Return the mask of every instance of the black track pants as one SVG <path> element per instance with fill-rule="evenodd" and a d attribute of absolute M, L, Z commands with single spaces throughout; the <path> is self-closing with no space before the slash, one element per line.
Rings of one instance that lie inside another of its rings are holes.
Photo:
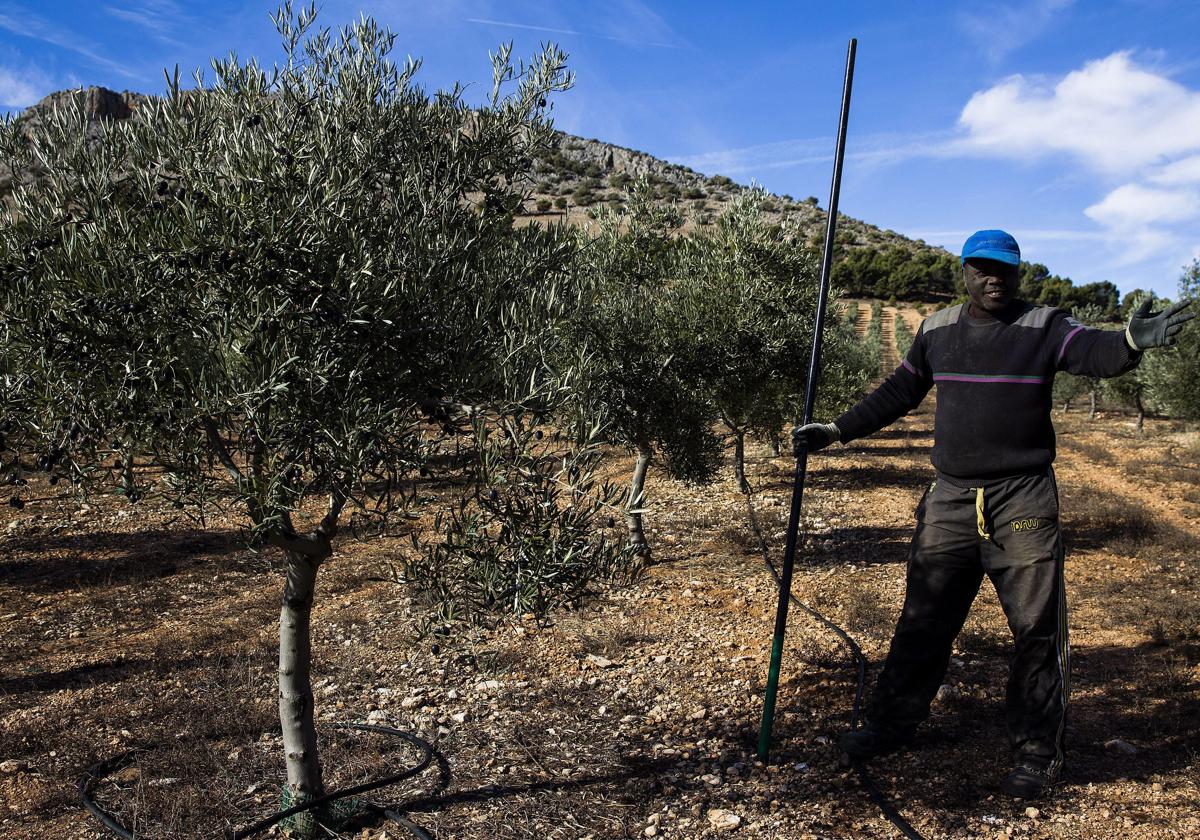
<path fill-rule="evenodd" d="M 932 700 L 944 676 L 954 640 L 962 626 L 985 573 L 990 578 L 1002 605 L 1016 644 L 1007 689 L 1007 725 L 1012 746 L 1019 756 L 1033 758 L 1055 772 L 1061 767 L 1069 678 L 1069 654 L 1061 536 L 1059 531 L 1057 490 L 1051 469 L 1043 474 L 992 481 L 979 488 L 957 486 L 942 476 L 931 484 L 917 509 L 917 522 L 908 569 L 904 606 L 868 712 L 871 723 L 907 734 L 927 717 Z"/>

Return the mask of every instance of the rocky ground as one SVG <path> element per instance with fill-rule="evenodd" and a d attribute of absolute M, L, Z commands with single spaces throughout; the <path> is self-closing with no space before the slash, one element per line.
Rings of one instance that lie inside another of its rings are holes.
<path fill-rule="evenodd" d="M 315 616 L 315 668 L 326 771 L 332 786 L 364 780 L 412 762 L 412 750 L 378 736 L 354 736 L 329 729 L 331 722 L 367 720 L 421 733 L 437 745 L 437 765 L 379 795 L 438 838 L 618 838 L 641 837 L 845 838 L 898 836 L 840 761 L 832 741 L 848 724 L 855 677 L 840 641 L 800 612 L 790 622 L 771 765 L 754 757 L 775 600 L 731 473 L 710 489 L 692 488 L 651 473 L 649 523 L 656 564 L 637 582 L 542 624 L 526 619 L 471 639 L 427 637 L 407 591 L 387 578 L 387 563 L 406 550 L 404 539 L 345 540 L 322 574 Z M 212 837 L 277 809 L 283 768 L 275 716 L 273 649 L 281 584 L 278 557 L 244 550 L 233 517 L 200 528 L 169 511 L 107 498 L 84 509 L 34 479 L 27 508 L 0 512 L 0 833 L 9 838 L 105 837 L 76 799 L 75 780 L 93 761 L 137 747 L 136 761 L 98 787 L 98 799 L 146 837 Z M 1193 524 L 1200 512 L 1200 444 L 1174 423 L 1151 420 L 1142 439 L 1127 418 L 1055 414 L 1062 436 L 1057 469 L 1063 497 L 1074 664 L 1069 765 L 1058 795 L 1032 805 L 1006 798 L 996 786 L 1009 765 L 1002 721 L 1008 630 L 986 583 L 958 644 L 949 674 L 918 748 L 872 764 L 876 780 L 926 838 L 1180 838 L 1200 836 L 1200 584 Z M 928 477 L 929 412 L 905 419 L 876 438 L 814 457 L 795 593 L 854 634 L 873 664 L 880 661 L 900 605 L 912 509 Z M 766 536 L 776 558 L 782 549 L 792 463 L 752 448 L 749 470 Z M 355 829 L 356 838 L 406 837 L 394 824 Z M 613 476 L 629 468 L 624 456 L 613 454 Z"/>

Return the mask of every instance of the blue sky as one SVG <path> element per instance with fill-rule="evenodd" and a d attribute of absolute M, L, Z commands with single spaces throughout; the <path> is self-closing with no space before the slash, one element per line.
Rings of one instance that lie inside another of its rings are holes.
<path fill-rule="evenodd" d="M 556 125 L 568 131 L 640 149 L 710 174 L 720 173 L 800 198 L 815 194 L 825 206 L 847 39 L 858 37 L 859 47 L 841 209 L 868 222 L 957 251 L 966 235 L 977 228 L 1002 227 L 1016 234 L 1026 257 L 1080 283 L 1101 280 L 1173 294 L 1181 267 L 1200 253 L 1200 3 L 1163 0 L 994 0 L 990 2 L 710 2 L 474 0 L 324 0 L 320 22 L 338 26 L 365 12 L 398 32 L 397 51 L 425 59 L 419 81 L 430 89 L 463 80 L 483 94 L 489 79 L 488 51 L 511 39 L 517 55 L 531 55 L 542 41 L 553 40 L 569 53 L 578 84 L 553 102 Z M 0 111 L 21 108 L 53 90 L 88 83 L 153 93 L 163 90 L 162 68 L 179 63 L 186 72 L 232 50 L 270 64 L 280 52 L 268 15 L 275 5 L 227 0 L 5 0 L 0 5 Z"/>

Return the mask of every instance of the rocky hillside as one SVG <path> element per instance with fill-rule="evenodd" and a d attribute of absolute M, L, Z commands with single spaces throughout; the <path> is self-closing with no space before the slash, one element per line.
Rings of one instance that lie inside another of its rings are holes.
<path fill-rule="evenodd" d="M 529 217 L 564 217 L 570 223 L 583 223 L 596 205 L 605 202 L 619 204 L 625 200 L 635 179 L 648 179 L 662 200 L 676 202 L 686 210 L 690 226 L 710 222 L 732 198 L 747 187 L 719 174 L 707 176 L 680 165 L 669 163 L 642 152 L 558 132 L 555 146 L 534 162 L 531 174 L 532 194 L 524 209 Z M 130 92 L 119 93 L 100 87 L 52 93 L 16 118 L 33 125 L 52 109 L 81 99 L 86 113 L 95 125 L 102 120 L 129 118 L 149 96 Z M 844 215 L 839 222 L 839 241 L 847 247 L 879 251 L 900 248 L 925 259 L 944 256 L 947 252 Z M 826 214 L 812 197 L 801 202 L 784 195 L 773 197 L 767 207 L 773 213 L 798 219 L 808 233 L 809 242 L 818 248 L 824 236 Z M 0 165 L 0 195 L 7 192 L 15 178 Z M 36 177 L 36 171 L 17 173 L 17 181 Z"/>
<path fill-rule="evenodd" d="M 748 187 L 720 174 L 706 176 L 687 167 L 662 160 L 642 152 L 560 132 L 557 136 L 557 145 L 535 163 L 533 169 L 534 195 L 531 201 L 534 212 L 553 213 L 566 213 L 571 220 L 584 215 L 590 207 L 602 202 L 622 202 L 633 180 L 647 178 L 663 200 L 678 202 L 700 225 L 712 219 L 732 198 Z M 943 250 L 844 215 L 839 218 L 839 240 L 848 246 L 882 249 L 898 246 L 918 251 L 928 250 L 943 254 Z M 799 202 L 789 195 L 774 195 L 767 208 L 780 216 L 795 217 L 809 230 L 811 242 L 820 243 L 824 235 L 827 214 L 812 197 Z"/>

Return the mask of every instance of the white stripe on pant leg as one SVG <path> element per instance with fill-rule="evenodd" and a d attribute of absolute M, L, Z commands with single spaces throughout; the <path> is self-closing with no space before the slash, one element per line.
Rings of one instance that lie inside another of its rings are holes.
<path fill-rule="evenodd" d="M 1069 692 L 1070 668 L 1069 625 L 1065 589 L 1065 552 L 1062 545 L 1061 526 L 1056 542 L 1056 553 L 1057 581 L 1059 608 L 1058 639 L 1057 656 L 1061 681 L 1061 702 L 1062 706 L 1059 726 L 1055 738 L 1055 758 L 1051 765 L 1051 774 L 1056 775 L 1064 764 L 1063 742 Z"/>

